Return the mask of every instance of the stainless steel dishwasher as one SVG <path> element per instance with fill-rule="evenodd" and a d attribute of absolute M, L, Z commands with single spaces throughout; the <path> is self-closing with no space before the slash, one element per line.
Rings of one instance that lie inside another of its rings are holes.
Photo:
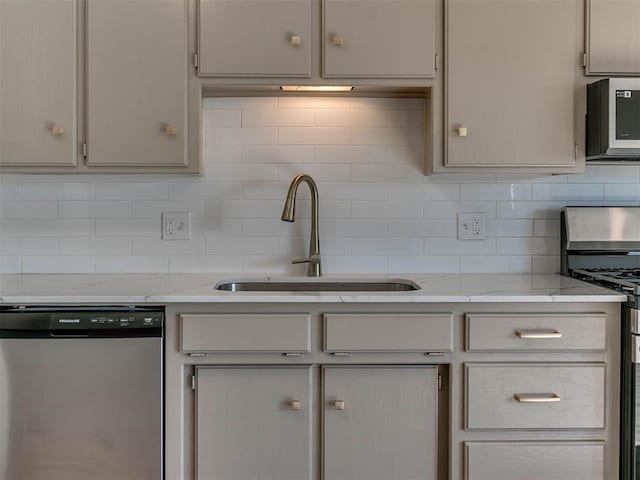
<path fill-rule="evenodd" d="M 158 308 L 138 307 L 0 307 L 0 480 L 159 480 L 163 478 L 163 342 L 164 312 Z"/>

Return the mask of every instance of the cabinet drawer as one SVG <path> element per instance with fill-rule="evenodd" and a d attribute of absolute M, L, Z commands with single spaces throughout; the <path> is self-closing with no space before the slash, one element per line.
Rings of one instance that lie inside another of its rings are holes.
<path fill-rule="evenodd" d="M 588 428 L 597 429 L 604 428 L 605 366 L 601 364 L 466 364 L 466 429 L 555 429 Z"/>
<path fill-rule="evenodd" d="M 604 444 L 600 442 L 465 442 L 466 472 L 465 480 L 507 479 L 512 480 L 532 480 L 536 479 L 557 480 L 577 479 L 584 480 L 604 480 Z"/>
<path fill-rule="evenodd" d="M 503 314 L 466 314 L 466 351 L 534 351 L 557 350 L 574 351 L 578 350 L 601 351 L 605 349 L 606 315 L 601 313 L 533 314 L 515 313 Z"/>
<path fill-rule="evenodd" d="M 415 352 L 452 351 L 452 340 L 453 316 L 449 312 L 441 314 L 405 314 L 401 315 L 387 314 L 328 314 L 324 316 L 325 335 L 324 344 L 326 352 Z"/>
<path fill-rule="evenodd" d="M 180 316 L 181 328 L 181 351 L 186 353 L 193 352 L 310 352 L 310 314 L 260 314 L 256 315 L 236 314 L 185 314 Z"/>

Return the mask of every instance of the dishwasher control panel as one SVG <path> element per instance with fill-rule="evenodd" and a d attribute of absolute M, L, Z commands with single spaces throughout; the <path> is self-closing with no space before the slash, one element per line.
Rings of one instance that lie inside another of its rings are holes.
<path fill-rule="evenodd" d="M 159 312 L 122 312 L 118 313 L 90 312 L 84 312 L 74 313 L 57 313 L 51 314 L 50 329 L 61 329 L 65 330 L 84 329 L 143 328 L 155 328 L 162 327 L 163 314 Z"/>

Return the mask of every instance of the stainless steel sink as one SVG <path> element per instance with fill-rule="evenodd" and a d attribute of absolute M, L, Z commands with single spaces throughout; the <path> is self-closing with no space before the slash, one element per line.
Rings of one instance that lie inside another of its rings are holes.
<path fill-rule="evenodd" d="M 215 286 L 216 290 L 236 292 L 355 292 L 407 292 L 421 289 L 417 284 L 409 280 L 402 279 L 386 280 L 367 280 L 363 281 L 355 280 L 308 280 L 253 280 L 231 281 L 222 281 Z"/>

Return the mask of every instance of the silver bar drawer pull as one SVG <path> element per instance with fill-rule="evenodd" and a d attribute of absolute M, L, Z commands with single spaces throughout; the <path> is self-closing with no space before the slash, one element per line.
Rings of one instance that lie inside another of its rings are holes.
<path fill-rule="evenodd" d="M 529 330 L 517 330 L 515 333 L 516 336 L 523 339 L 557 339 L 562 338 L 562 334 L 560 331 L 553 329 L 533 329 Z"/>
<path fill-rule="evenodd" d="M 559 395 L 555 393 L 514 393 L 514 398 L 517 402 L 522 403 L 546 403 L 559 402 L 561 399 Z"/>

